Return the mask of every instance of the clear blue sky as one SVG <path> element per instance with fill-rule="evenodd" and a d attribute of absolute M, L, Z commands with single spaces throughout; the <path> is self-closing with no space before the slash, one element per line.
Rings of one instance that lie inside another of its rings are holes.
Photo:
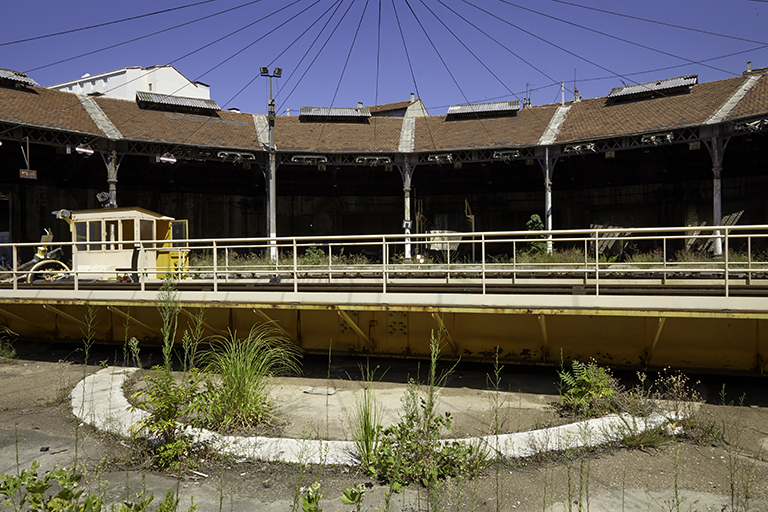
<path fill-rule="evenodd" d="M 753 68 L 768 67 L 768 0 L 657 0 L 631 1 L 586 0 L 570 2 L 551 0 L 203 0 L 68 2 L 45 0 L 34 2 L 7 2 L 3 7 L 3 30 L 0 39 L 0 67 L 26 72 L 43 86 L 123 67 L 172 64 L 188 78 L 211 84 L 211 96 L 223 107 L 264 114 L 268 97 L 267 78 L 258 77 L 259 66 L 282 67 L 284 77 L 275 81 L 278 113 L 304 106 L 356 106 L 358 101 L 368 105 L 406 100 L 411 92 L 419 94 L 432 114 L 443 114 L 451 104 L 523 98 L 528 89 L 534 105 L 560 101 L 560 81 L 564 81 L 568 100 L 575 85 L 584 97 L 604 96 L 615 86 L 697 73 L 701 82 L 741 75 L 750 60 Z M 187 8 L 32 41 L 14 42 L 197 3 Z M 680 26 L 675 27 L 634 19 L 629 16 Z"/>

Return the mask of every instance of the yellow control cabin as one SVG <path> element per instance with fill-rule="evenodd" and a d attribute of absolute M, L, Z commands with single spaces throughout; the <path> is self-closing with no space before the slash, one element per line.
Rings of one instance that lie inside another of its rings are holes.
<path fill-rule="evenodd" d="M 140 272 L 150 279 L 162 279 L 169 273 L 186 272 L 188 268 L 188 255 L 186 243 L 179 242 L 188 238 L 188 225 L 186 220 L 179 220 L 137 207 L 72 211 L 64 210 L 54 212 L 58 218 L 66 220 L 70 226 L 73 243 L 73 269 L 86 279 L 137 279 Z"/>

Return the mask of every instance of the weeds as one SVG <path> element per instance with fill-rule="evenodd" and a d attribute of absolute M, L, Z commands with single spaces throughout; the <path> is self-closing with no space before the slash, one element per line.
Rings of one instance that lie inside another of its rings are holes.
<path fill-rule="evenodd" d="M 210 352 L 206 353 L 203 358 L 206 370 L 220 375 L 221 384 L 209 388 L 204 414 L 208 422 L 219 429 L 237 428 L 268 421 L 273 417 L 269 412 L 272 405 L 268 387 L 268 377 L 300 372 L 299 360 L 300 354 L 299 349 L 293 345 L 272 324 L 264 323 L 252 327 L 248 335 L 242 339 L 238 338 L 236 332 L 231 331 L 228 337 L 218 336 Z"/>
<path fill-rule="evenodd" d="M 383 430 L 378 451 L 374 455 L 372 466 L 376 475 L 390 482 L 393 491 L 398 492 L 407 484 L 417 482 L 431 490 L 444 478 L 463 472 L 469 476 L 476 476 L 487 462 L 482 451 L 473 445 L 456 442 L 441 442 L 441 433 L 452 431 L 452 418 L 450 412 L 438 415 L 437 408 L 438 393 L 455 366 L 437 375 L 437 364 L 440 351 L 439 342 L 433 333 L 430 342 L 430 365 L 424 393 L 420 393 L 419 384 L 411 378 L 401 400 L 403 411 L 399 422 Z"/>
<path fill-rule="evenodd" d="M 162 339 L 162 344 L 163 364 L 166 370 L 170 371 L 172 368 L 172 355 L 178 324 L 178 316 L 181 309 L 176 288 L 176 281 L 171 278 L 166 278 L 160 288 L 157 299 L 159 303 L 158 308 L 162 321 L 161 331 Z"/>
<path fill-rule="evenodd" d="M 371 369 L 367 361 L 365 366 L 359 365 L 362 376 L 362 388 L 356 396 L 351 420 L 352 428 L 351 433 L 357 455 L 362 466 L 370 472 L 374 471 L 373 464 L 379 445 L 381 430 L 382 410 L 377 400 L 372 386 L 377 368 Z"/>
<path fill-rule="evenodd" d="M 614 394 L 614 390 L 617 386 L 609 370 L 598 365 L 593 360 L 586 364 L 576 360 L 572 361 L 572 372 L 562 369 L 557 373 L 560 378 L 562 391 L 557 407 L 561 413 L 568 412 L 581 417 L 592 417 L 601 415 L 614 411 L 614 405 L 612 401 Z"/>
<path fill-rule="evenodd" d="M 12 359 L 16 357 L 16 352 L 13 346 L 14 341 L 18 338 L 18 334 L 11 330 L 5 326 L 0 326 L 0 360 Z"/>

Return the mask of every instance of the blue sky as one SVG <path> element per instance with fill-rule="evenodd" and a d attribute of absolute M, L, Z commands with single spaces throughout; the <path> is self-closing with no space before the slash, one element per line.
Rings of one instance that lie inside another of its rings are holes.
<path fill-rule="evenodd" d="M 302 106 L 356 106 L 358 101 L 369 105 L 406 100 L 412 91 L 422 98 L 431 114 L 443 114 L 451 104 L 517 99 L 530 96 L 534 105 L 560 101 L 560 81 L 565 82 L 567 100 L 576 86 L 583 97 L 605 96 L 612 87 L 698 73 L 701 83 L 740 75 L 750 60 L 753 68 L 768 67 L 768 0 L 645 0 L 641 2 L 597 0 L 401 0 L 202 0 L 69 2 L 43 0 L 36 2 L 11 2 L 3 7 L 4 29 L 0 38 L 0 67 L 26 72 L 43 86 L 123 67 L 172 64 L 188 78 L 211 84 L 211 95 L 223 108 L 236 107 L 248 112 L 265 113 L 268 96 L 267 78 L 258 77 L 259 66 L 282 67 L 283 77 L 275 81 L 278 112 L 297 111 Z M 61 35 L 20 42 L 14 42 L 188 5 L 181 9 Z M 668 24 L 649 23 L 637 17 Z"/>

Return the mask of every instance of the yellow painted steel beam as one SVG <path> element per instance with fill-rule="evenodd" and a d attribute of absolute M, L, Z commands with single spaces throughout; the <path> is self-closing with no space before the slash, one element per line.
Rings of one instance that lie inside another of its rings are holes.
<path fill-rule="evenodd" d="M 6 310 L 0 310 L 0 313 L 4 315 L 8 318 L 12 318 L 16 320 L 24 323 L 42 331 L 52 336 L 54 335 L 54 331 L 46 329 L 37 323 L 34 323 L 18 315 L 12 313 Z"/>
<path fill-rule="evenodd" d="M 84 321 L 64 312 L 57 308 L 47 304 L 43 305 L 44 310 L 45 309 L 53 312 L 57 315 L 65 318 L 77 324 L 86 329 L 88 328 L 87 324 Z"/>
<path fill-rule="evenodd" d="M 458 347 L 444 323 L 443 318 L 439 315 L 435 313 L 432 313 L 432 317 L 436 322 L 439 326 L 440 332 L 444 333 L 449 344 L 452 349 L 454 354 L 457 354 L 459 351 Z"/>
<path fill-rule="evenodd" d="M 339 309 L 338 312 L 339 316 L 343 318 L 352 329 L 373 349 L 377 348 L 376 347 L 375 343 L 368 337 L 344 310 Z"/>
<path fill-rule="evenodd" d="M 260 309 L 252 309 L 253 312 L 272 325 L 281 332 L 289 339 L 294 343 L 297 344 L 296 338 L 292 335 L 277 322 L 270 317 L 263 311 Z"/>
<path fill-rule="evenodd" d="M 142 322 L 135 318 L 130 316 L 128 313 L 124 312 L 116 307 L 111 306 L 107 306 L 107 310 L 115 313 L 124 318 L 130 319 L 131 322 L 139 325 L 160 337 L 162 334 L 156 329 Z"/>
<path fill-rule="evenodd" d="M 543 340 L 543 345 L 542 349 L 543 355 L 543 362 L 545 362 L 549 354 L 549 342 L 547 333 L 546 322 L 546 318 L 544 314 L 539 314 L 537 318 L 540 324 L 541 331 Z"/>
<path fill-rule="evenodd" d="M 182 307 L 180 311 L 190 319 L 196 322 L 197 320 L 196 316 L 191 313 L 184 308 Z M 202 321 L 201 324 L 204 328 L 208 329 L 209 331 L 216 332 L 216 330 L 204 321 Z"/>
<path fill-rule="evenodd" d="M 654 352 L 659 340 L 664 326 L 667 318 L 659 318 L 658 320 L 656 332 L 651 346 L 648 351 L 647 356 L 645 361 L 646 367 L 647 367 L 651 360 Z"/>

